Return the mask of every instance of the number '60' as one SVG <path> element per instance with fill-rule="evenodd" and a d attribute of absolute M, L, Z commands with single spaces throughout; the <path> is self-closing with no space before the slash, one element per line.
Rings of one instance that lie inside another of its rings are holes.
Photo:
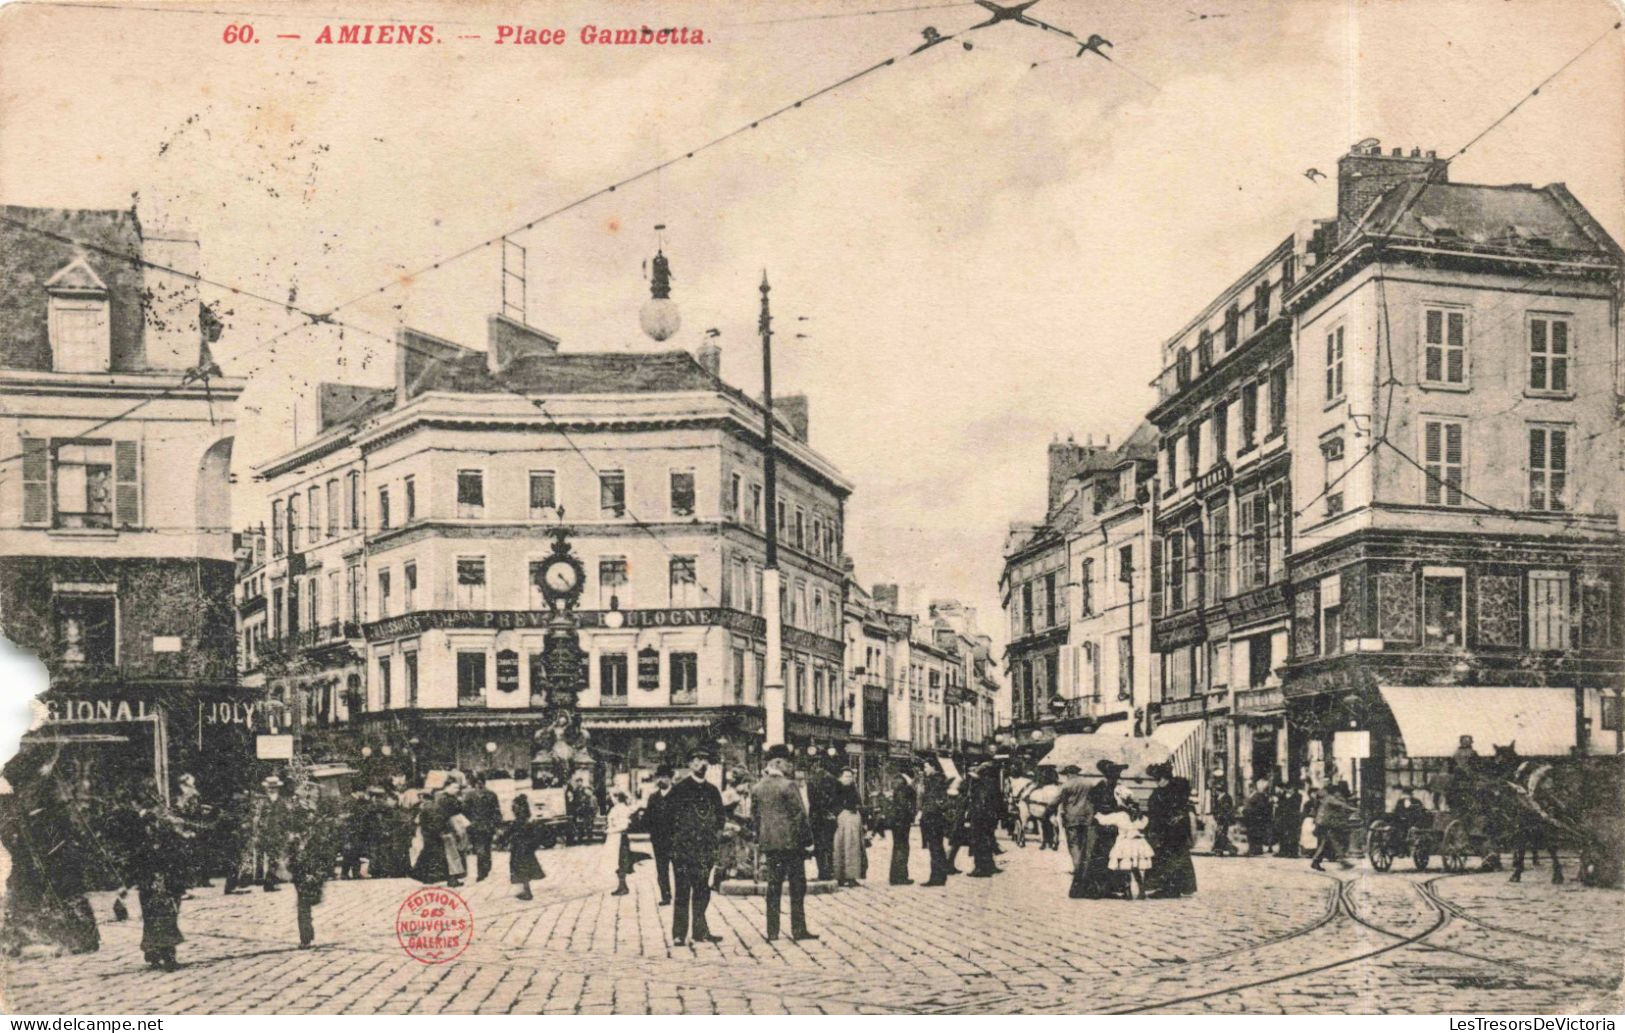
<path fill-rule="evenodd" d="M 241 25 L 232 24 L 227 26 L 223 35 L 223 42 L 228 43 L 250 43 L 254 41 L 254 30 L 252 26 L 247 24 Z"/>

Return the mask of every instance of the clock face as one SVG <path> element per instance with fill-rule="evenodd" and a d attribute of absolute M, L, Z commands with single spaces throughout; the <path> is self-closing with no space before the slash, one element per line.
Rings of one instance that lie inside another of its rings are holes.
<path fill-rule="evenodd" d="M 559 592 L 568 592 L 574 589 L 578 580 L 578 574 L 574 566 L 567 562 L 556 562 L 548 568 L 545 574 L 545 579 L 547 586 Z"/>

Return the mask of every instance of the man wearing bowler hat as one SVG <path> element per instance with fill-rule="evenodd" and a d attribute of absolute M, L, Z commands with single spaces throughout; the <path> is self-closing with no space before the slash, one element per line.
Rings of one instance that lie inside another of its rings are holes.
<path fill-rule="evenodd" d="M 688 771 L 666 794 L 667 812 L 671 828 L 671 858 L 675 885 L 672 932 L 673 945 L 683 946 L 691 936 L 694 943 L 719 942 L 721 938 L 710 933 L 706 917 L 710 896 L 710 874 L 716 862 L 725 818 L 720 791 L 704 777 L 714 756 L 710 747 L 698 746 L 690 751 Z"/>
<path fill-rule="evenodd" d="M 792 754 L 787 746 L 778 743 L 766 750 L 764 775 L 753 789 L 751 794 L 758 846 L 766 866 L 766 939 L 777 940 L 780 930 L 780 897 L 787 878 L 790 890 L 791 934 L 793 940 L 813 940 L 819 938 L 806 929 L 804 905 L 806 883 L 805 868 L 806 852 L 813 843 L 813 835 L 798 787 L 793 779 Z"/>

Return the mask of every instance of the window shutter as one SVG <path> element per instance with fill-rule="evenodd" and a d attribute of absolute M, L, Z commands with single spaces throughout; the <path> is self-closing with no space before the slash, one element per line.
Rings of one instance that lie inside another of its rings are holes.
<path fill-rule="evenodd" d="M 1449 505 L 1459 505 L 1461 501 L 1460 486 L 1463 480 L 1462 462 L 1463 458 L 1462 443 L 1462 427 L 1459 423 L 1444 424 L 1445 444 L 1445 458 L 1446 466 L 1445 479 L 1449 486 L 1447 501 Z"/>
<path fill-rule="evenodd" d="M 140 527 L 141 521 L 140 444 L 135 441 L 121 440 L 115 442 L 115 499 L 116 521 L 120 527 Z"/>
<path fill-rule="evenodd" d="M 25 524 L 47 524 L 50 516 L 49 491 L 49 463 L 48 440 L 41 438 L 26 438 L 22 438 L 23 520 Z"/>

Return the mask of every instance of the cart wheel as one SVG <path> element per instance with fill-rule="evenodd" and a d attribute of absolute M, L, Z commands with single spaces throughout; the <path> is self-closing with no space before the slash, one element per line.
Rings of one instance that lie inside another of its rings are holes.
<path fill-rule="evenodd" d="M 1367 854 L 1372 868 L 1380 872 L 1386 872 L 1390 870 L 1395 857 L 1389 843 L 1388 827 L 1380 822 L 1370 827 L 1367 838 Z"/>
<path fill-rule="evenodd" d="M 1465 871 L 1471 846 L 1471 841 L 1466 826 L 1460 819 L 1450 821 L 1442 835 L 1439 850 L 1442 863 L 1446 870 L 1459 873 Z"/>
<path fill-rule="evenodd" d="M 1412 858 L 1414 865 L 1416 871 L 1427 871 L 1431 859 L 1429 851 L 1421 847 L 1417 847 L 1412 854 Z"/>
<path fill-rule="evenodd" d="M 556 845 L 557 837 L 555 833 L 551 828 L 544 827 L 538 830 L 538 845 L 543 849 L 551 849 Z"/>
<path fill-rule="evenodd" d="M 1015 844 L 1019 849 L 1025 846 L 1027 833 L 1026 826 L 1026 818 L 1018 815 L 1017 819 L 1013 824 L 1012 838 Z"/>

